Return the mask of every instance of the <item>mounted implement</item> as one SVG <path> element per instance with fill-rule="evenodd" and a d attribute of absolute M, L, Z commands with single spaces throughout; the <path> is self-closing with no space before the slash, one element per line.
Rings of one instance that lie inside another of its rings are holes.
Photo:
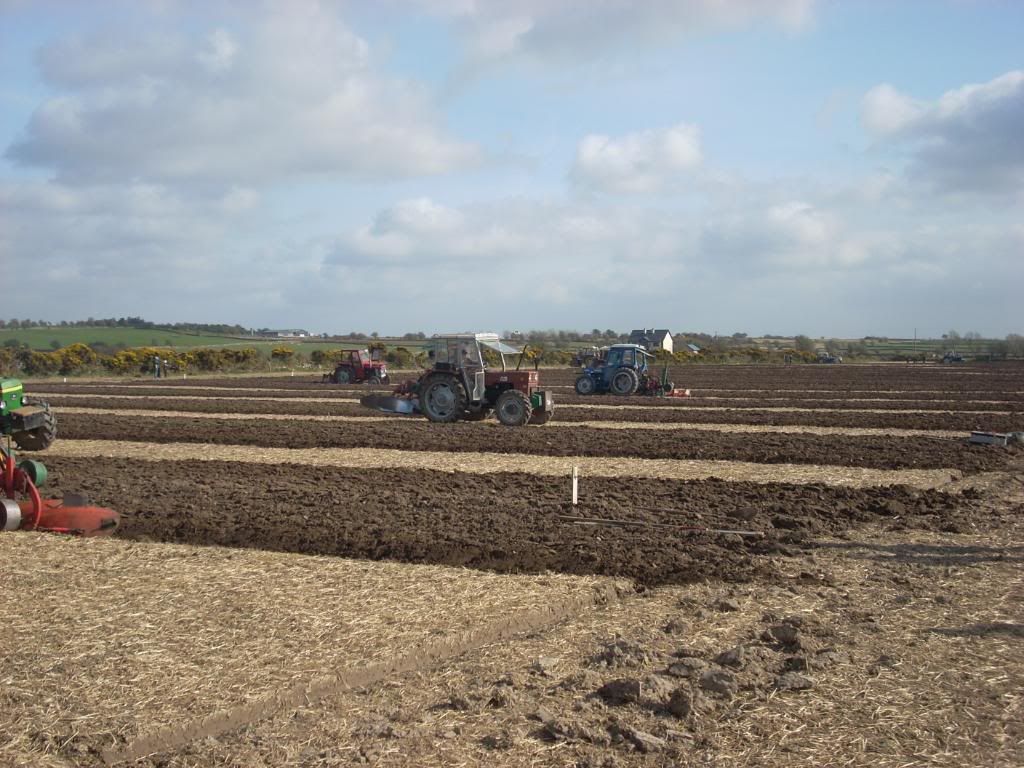
<path fill-rule="evenodd" d="M 47 473 L 45 466 L 40 462 L 33 460 L 24 460 L 17 462 L 12 450 L 0 448 L 0 472 L 0 531 L 26 530 L 88 536 L 102 536 L 111 534 L 119 524 L 119 515 L 112 510 L 88 505 L 80 497 L 66 496 L 62 499 L 42 499 L 38 489 L 45 484 Z"/>
<path fill-rule="evenodd" d="M 596 358 L 575 381 L 575 390 L 579 395 L 601 394 L 608 393 L 620 396 L 627 396 L 635 394 L 669 397 L 689 397 L 689 390 L 678 390 L 668 377 L 668 367 L 664 365 L 660 378 L 652 375 L 648 361 L 656 357 L 643 347 L 635 344 L 616 344 L 609 347 L 602 358 Z"/>
<path fill-rule="evenodd" d="M 525 351 L 504 343 L 493 332 L 444 336 L 432 339 L 427 352 L 433 366 L 417 380 L 403 384 L 391 396 L 369 395 L 360 399 L 363 406 L 390 413 L 407 414 L 420 413 L 433 422 L 448 423 L 461 420 L 472 421 L 484 420 L 493 411 L 501 423 L 507 426 L 544 425 L 553 417 L 554 403 L 551 393 L 539 389 L 538 370 L 520 370 Z M 508 370 L 506 356 L 519 355 L 516 370 Z"/>
<path fill-rule="evenodd" d="M 31 530 L 89 536 L 108 535 L 118 526 L 119 516 L 111 510 L 87 505 L 82 498 L 69 496 L 62 499 L 42 499 L 38 489 L 46 483 L 47 470 L 41 462 L 30 459 L 17 462 L 12 444 L 27 450 L 42 450 L 50 446 L 56 436 L 56 419 L 45 402 L 31 402 L 24 396 L 22 383 L 14 379 L 4 379 L 0 384 L 2 395 L 0 402 L 0 433 L 7 447 L 0 447 L 0 531 Z"/>

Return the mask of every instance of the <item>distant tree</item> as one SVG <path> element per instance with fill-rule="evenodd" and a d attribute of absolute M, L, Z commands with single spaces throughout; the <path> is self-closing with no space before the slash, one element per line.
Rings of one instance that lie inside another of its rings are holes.
<path fill-rule="evenodd" d="M 814 341 L 805 335 L 797 335 L 794 339 L 794 345 L 796 350 L 800 352 L 808 352 L 813 353 L 816 349 Z"/>
<path fill-rule="evenodd" d="M 956 341 L 961 339 L 960 334 L 955 330 L 951 330 L 942 337 L 951 341 Z"/>
<path fill-rule="evenodd" d="M 1024 335 L 1011 333 L 1007 335 L 1006 339 L 1007 345 L 1007 354 L 1014 357 L 1019 357 L 1024 356 Z"/>
<path fill-rule="evenodd" d="M 863 357 L 869 355 L 869 349 L 867 345 L 863 340 L 859 342 L 851 343 L 848 347 L 847 352 L 850 356 Z"/>
<path fill-rule="evenodd" d="M 973 331 L 968 331 L 962 336 L 966 340 L 981 340 L 982 336 L 979 332 Z"/>

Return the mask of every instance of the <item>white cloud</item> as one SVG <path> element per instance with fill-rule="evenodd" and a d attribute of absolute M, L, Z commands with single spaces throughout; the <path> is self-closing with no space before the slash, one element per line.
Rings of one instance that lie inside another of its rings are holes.
<path fill-rule="evenodd" d="M 973 325 L 1012 329 L 1011 299 L 1020 269 L 1012 255 L 1020 243 L 1020 230 L 1010 237 L 1005 217 L 994 215 L 968 225 L 957 215 L 936 215 L 933 202 L 921 201 L 911 207 L 886 205 L 891 193 L 863 196 L 858 188 L 826 195 L 806 184 L 750 185 L 737 181 L 727 189 L 711 193 L 704 207 L 661 205 L 656 209 L 591 198 L 567 203 L 512 199 L 455 207 L 420 198 L 382 210 L 365 225 L 343 234 L 325 253 L 320 284 L 385 285 L 395 311 L 414 300 L 430 308 L 423 323 L 432 329 L 465 328 L 470 322 L 502 328 L 503 324 L 575 327 L 636 324 L 637 299 L 650 316 L 664 317 L 670 326 L 707 327 L 710 318 L 756 318 L 757 327 L 734 330 L 840 333 L 891 332 L 912 315 L 919 327 L 932 322 L 939 328 L 955 325 L 959 305 L 952 299 L 974 275 L 985 274 L 988 296 L 983 311 L 973 306 Z M 785 196 L 785 186 L 805 187 L 805 197 Z M 622 301 L 623 291 L 630 291 L 635 299 Z M 432 226 L 439 217 L 446 226 Z"/>
<path fill-rule="evenodd" d="M 238 45 L 231 34 L 223 29 L 216 29 L 209 37 L 207 47 L 199 51 L 197 57 L 200 63 L 213 72 L 223 72 L 231 68 L 238 50 Z"/>
<path fill-rule="evenodd" d="M 67 40 L 50 45 L 39 56 L 45 79 L 62 91 L 38 106 L 22 138 L 8 149 L 7 156 L 20 165 L 52 168 L 63 181 L 92 184 L 142 179 L 159 183 L 193 182 L 252 185 L 305 176 L 386 179 L 440 173 L 474 164 L 480 157 L 476 146 L 447 137 L 427 91 L 414 82 L 382 75 L 372 69 L 367 43 L 355 35 L 325 7 L 314 3 L 272 5 L 249 26 L 213 29 L 197 40 L 152 32 L 128 36 L 120 33 Z"/>
<path fill-rule="evenodd" d="M 925 108 L 922 104 L 901 93 L 889 84 L 881 84 L 871 89 L 863 98 L 862 113 L 865 125 L 873 134 L 884 135 L 897 134 L 911 125 L 920 118 Z"/>
<path fill-rule="evenodd" d="M 469 60 L 478 64 L 513 58 L 532 60 L 593 60 L 626 47 L 667 44 L 709 29 L 737 27 L 762 19 L 772 21 L 789 30 L 803 29 L 811 19 L 815 0 L 648 0 L 603 0 L 599 2 L 578 2 L 574 0 L 521 0 L 511 3 L 500 0 L 420 0 L 420 5 L 430 12 L 455 18 L 467 43 Z"/>
<path fill-rule="evenodd" d="M 969 85 L 947 92 L 934 102 L 916 100 L 887 85 L 877 86 L 867 93 L 862 103 L 862 118 L 867 129 L 881 140 L 906 149 L 910 158 L 908 172 L 912 178 L 920 180 L 941 191 L 950 193 L 971 192 L 1010 193 L 1020 196 L 1024 186 L 1024 71 L 1011 71 L 986 83 Z"/>
<path fill-rule="evenodd" d="M 668 129 L 643 131 L 616 138 L 598 134 L 587 135 L 580 141 L 571 175 L 578 184 L 607 192 L 644 193 L 660 190 L 680 174 L 698 166 L 701 162 L 700 133 L 695 125 L 681 123 Z"/>

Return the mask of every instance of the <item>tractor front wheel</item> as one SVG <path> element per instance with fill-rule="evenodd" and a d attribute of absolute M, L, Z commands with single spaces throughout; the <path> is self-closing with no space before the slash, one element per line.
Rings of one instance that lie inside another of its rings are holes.
<path fill-rule="evenodd" d="M 626 396 L 634 394 L 639 387 L 639 377 L 633 369 L 627 368 L 622 368 L 615 372 L 611 380 L 609 387 L 612 393 L 619 396 Z"/>
<path fill-rule="evenodd" d="M 589 375 L 585 374 L 577 377 L 575 384 L 575 389 L 578 395 L 589 395 L 594 393 L 596 387 L 593 378 Z"/>
<path fill-rule="evenodd" d="M 381 378 L 377 375 L 373 374 L 366 379 L 366 383 L 372 386 L 379 386 L 382 382 Z"/>
<path fill-rule="evenodd" d="M 548 423 L 553 417 L 554 407 L 554 403 L 549 399 L 547 409 L 543 411 L 535 411 L 529 421 L 529 425 L 543 425 Z"/>
<path fill-rule="evenodd" d="M 467 409 L 466 397 L 461 385 L 455 377 L 447 374 L 432 374 L 427 377 L 420 386 L 419 395 L 419 407 L 426 417 L 433 422 L 446 423 L 457 421 Z"/>
<path fill-rule="evenodd" d="M 522 426 L 528 423 L 532 417 L 533 409 L 529 397 L 517 390 L 508 390 L 499 396 L 495 409 L 499 422 L 506 426 Z"/>
<path fill-rule="evenodd" d="M 14 433 L 12 437 L 17 447 L 22 450 L 37 451 L 47 449 L 56 438 L 57 430 L 56 419 L 47 402 L 38 401 L 31 404 L 45 409 L 44 423 L 40 426 L 33 429 Z"/>

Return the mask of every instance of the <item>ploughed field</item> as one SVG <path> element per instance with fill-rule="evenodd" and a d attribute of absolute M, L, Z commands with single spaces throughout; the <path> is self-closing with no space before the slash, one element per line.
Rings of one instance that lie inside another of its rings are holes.
<path fill-rule="evenodd" d="M 743 580 L 774 571 L 773 556 L 816 534 L 842 531 L 866 522 L 943 531 L 978 529 L 976 478 L 1012 467 L 1021 450 L 967 444 L 970 429 L 1010 430 L 1024 427 L 1024 366 L 839 366 L 690 366 L 674 368 L 670 377 L 694 395 L 687 399 L 580 397 L 572 390 L 576 370 L 542 370 L 540 382 L 557 396 L 555 418 L 548 426 L 507 429 L 493 421 L 435 426 L 421 417 L 384 416 L 357 405 L 366 387 L 319 384 L 310 376 L 249 378 L 141 380 L 129 383 L 39 383 L 32 387 L 58 410 L 61 436 L 45 456 L 58 490 L 85 493 L 93 502 L 116 507 L 123 516 L 121 536 L 134 539 L 223 545 L 409 562 L 462 565 L 502 572 L 554 571 L 631 577 L 649 585 L 708 579 Z M 582 468 L 580 506 L 571 508 L 569 472 L 574 464 Z"/>
<path fill-rule="evenodd" d="M 1024 450 L 968 444 L 969 430 L 1024 430 L 1024 365 L 960 366 L 679 366 L 671 379 L 693 391 L 690 399 L 578 397 L 572 370 L 543 370 L 540 382 L 556 394 L 555 419 L 543 427 L 505 428 L 493 421 L 445 425 L 369 411 L 357 405 L 368 387 L 321 385 L 312 376 L 29 383 L 26 390 L 49 401 L 59 414 L 59 439 L 40 456 L 51 471 L 47 496 L 74 493 L 122 513 L 115 539 L 80 539 L 32 533 L 0 534 L 0 572 L 13 587 L 0 595 L 0 674 L 8 726 L 0 743 L 0 765 L 274 766 L 625 765 L 1014 765 L 1024 764 L 1019 691 L 1024 689 L 1020 579 Z M 579 505 L 570 504 L 572 468 L 580 469 Z"/>

